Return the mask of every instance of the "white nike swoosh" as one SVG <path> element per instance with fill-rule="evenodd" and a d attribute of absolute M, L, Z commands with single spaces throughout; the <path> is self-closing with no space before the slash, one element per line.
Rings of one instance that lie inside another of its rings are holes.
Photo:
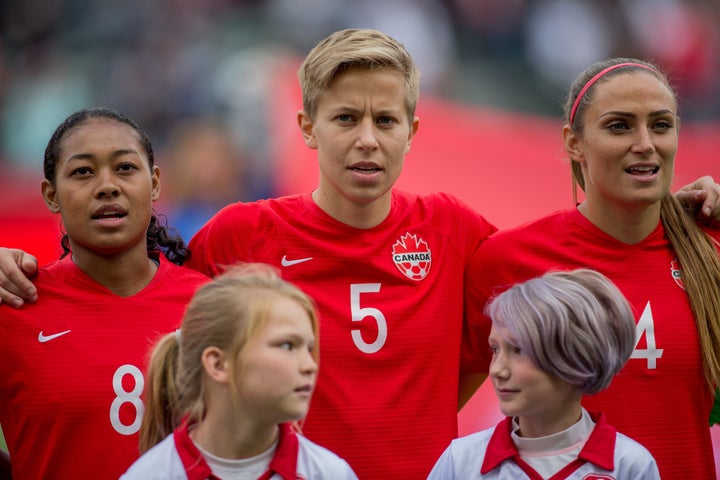
<path fill-rule="evenodd" d="M 54 334 L 48 335 L 44 335 L 42 331 L 40 332 L 38 336 L 38 340 L 40 343 L 44 343 L 59 337 L 68 333 L 72 330 L 67 330 L 65 331 Z"/>
<path fill-rule="evenodd" d="M 313 257 L 309 257 L 291 260 L 287 260 L 285 254 L 281 260 L 281 266 L 286 267 L 309 261 L 313 259 Z"/>

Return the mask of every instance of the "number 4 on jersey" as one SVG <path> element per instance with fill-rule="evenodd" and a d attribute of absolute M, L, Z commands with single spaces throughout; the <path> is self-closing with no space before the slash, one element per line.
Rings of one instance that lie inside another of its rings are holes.
<path fill-rule="evenodd" d="M 657 349 L 656 344 L 653 316 L 649 300 L 636 326 L 636 339 L 635 348 L 630 358 L 647 359 L 647 369 L 657 369 L 656 363 L 663 353 L 663 349 Z M 637 348 L 644 335 L 646 348 L 642 349 Z"/>

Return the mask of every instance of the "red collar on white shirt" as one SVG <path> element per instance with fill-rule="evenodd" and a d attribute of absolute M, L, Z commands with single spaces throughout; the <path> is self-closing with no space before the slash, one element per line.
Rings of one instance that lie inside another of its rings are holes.
<path fill-rule="evenodd" d="M 299 446 L 297 435 L 289 423 L 280 424 L 278 445 L 269 466 L 269 470 L 257 480 L 263 480 L 271 478 L 273 474 L 277 474 L 284 480 L 297 480 L 296 472 Z M 190 438 L 188 430 L 191 424 L 186 421 L 174 431 L 174 440 L 176 449 L 181 459 L 189 480 L 219 480 L 212 472 L 205 459 Z"/>
<path fill-rule="evenodd" d="M 589 462 L 607 470 L 614 470 L 614 449 L 616 437 L 616 429 L 607 423 L 604 414 L 590 412 L 590 416 L 596 424 L 587 441 L 579 453 L 578 458 L 559 471 L 553 478 L 565 478 L 584 463 Z M 537 474 L 526 462 L 522 460 L 511 436 L 512 426 L 512 417 L 507 417 L 497 425 L 488 444 L 484 460 L 481 469 L 481 473 L 485 474 L 499 466 L 504 460 L 513 459 L 532 479 L 540 478 Z"/>

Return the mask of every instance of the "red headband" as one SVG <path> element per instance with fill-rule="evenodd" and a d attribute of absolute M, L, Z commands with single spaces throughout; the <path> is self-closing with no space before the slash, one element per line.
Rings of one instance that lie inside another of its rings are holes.
<path fill-rule="evenodd" d="M 598 73 L 586 83 L 574 101 L 569 118 L 570 122 L 570 125 L 572 125 L 575 117 L 576 111 L 582 99 L 589 88 L 600 78 L 606 74 L 618 68 L 630 66 L 640 67 L 653 72 L 657 73 L 656 69 L 647 65 L 639 63 L 620 63 L 607 67 Z"/>

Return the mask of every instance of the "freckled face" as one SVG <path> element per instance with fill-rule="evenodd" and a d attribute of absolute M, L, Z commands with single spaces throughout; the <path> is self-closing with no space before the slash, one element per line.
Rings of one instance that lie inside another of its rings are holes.
<path fill-rule="evenodd" d="M 318 150 L 320 173 L 318 202 L 323 209 L 332 215 L 336 209 L 343 210 L 375 204 L 382 209 L 389 205 L 391 189 L 399 177 L 412 138 L 418 126 L 418 118 L 408 119 L 405 83 L 401 73 L 394 69 L 373 70 L 354 67 L 336 76 L 329 89 L 320 95 L 314 120 L 310 119 L 304 112 L 300 114 L 299 121 L 307 146 Z"/>
<path fill-rule="evenodd" d="M 281 296 L 273 303 L 267 323 L 257 334 L 250 338 L 241 355 L 241 361 L 237 366 L 236 382 L 240 408 L 252 413 L 255 421 L 265 422 L 269 425 L 301 419 L 307 414 L 319 367 L 312 355 L 315 347 L 315 337 L 310 318 L 307 313 L 297 302 Z"/>
<path fill-rule="evenodd" d="M 91 118 L 71 129 L 61 141 L 54 185 L 44 180 L 42 187 L 46 203 L 51 211 L 62 215 L 64 227 L 69 237 L 74 256 L 86 252 L 98 255 L 113 255 L 135 249 L 146 254 L 146 232 L 152 213 L 152 204 L 158 197 L 160 188 L 158 167 L 150 167 L 147 153 L 140 142 L 139 134 L 129 126 L 111 119 Z"/>
<path fill-rule="evenodd" d="M 593 100 L 583 115 L 585 128 L 579 139 L 566 132 L 566 146 L 572 158 L 581 163 L 588 200 L 606 206 L 643 207 L 655 204 L 669 191 L 674 171 L 674 161 L 678 146 L 678 124 L 676 100 L 671 90 L 650 71 L 635 71 L 612 77 L 596 85 Z"/>

